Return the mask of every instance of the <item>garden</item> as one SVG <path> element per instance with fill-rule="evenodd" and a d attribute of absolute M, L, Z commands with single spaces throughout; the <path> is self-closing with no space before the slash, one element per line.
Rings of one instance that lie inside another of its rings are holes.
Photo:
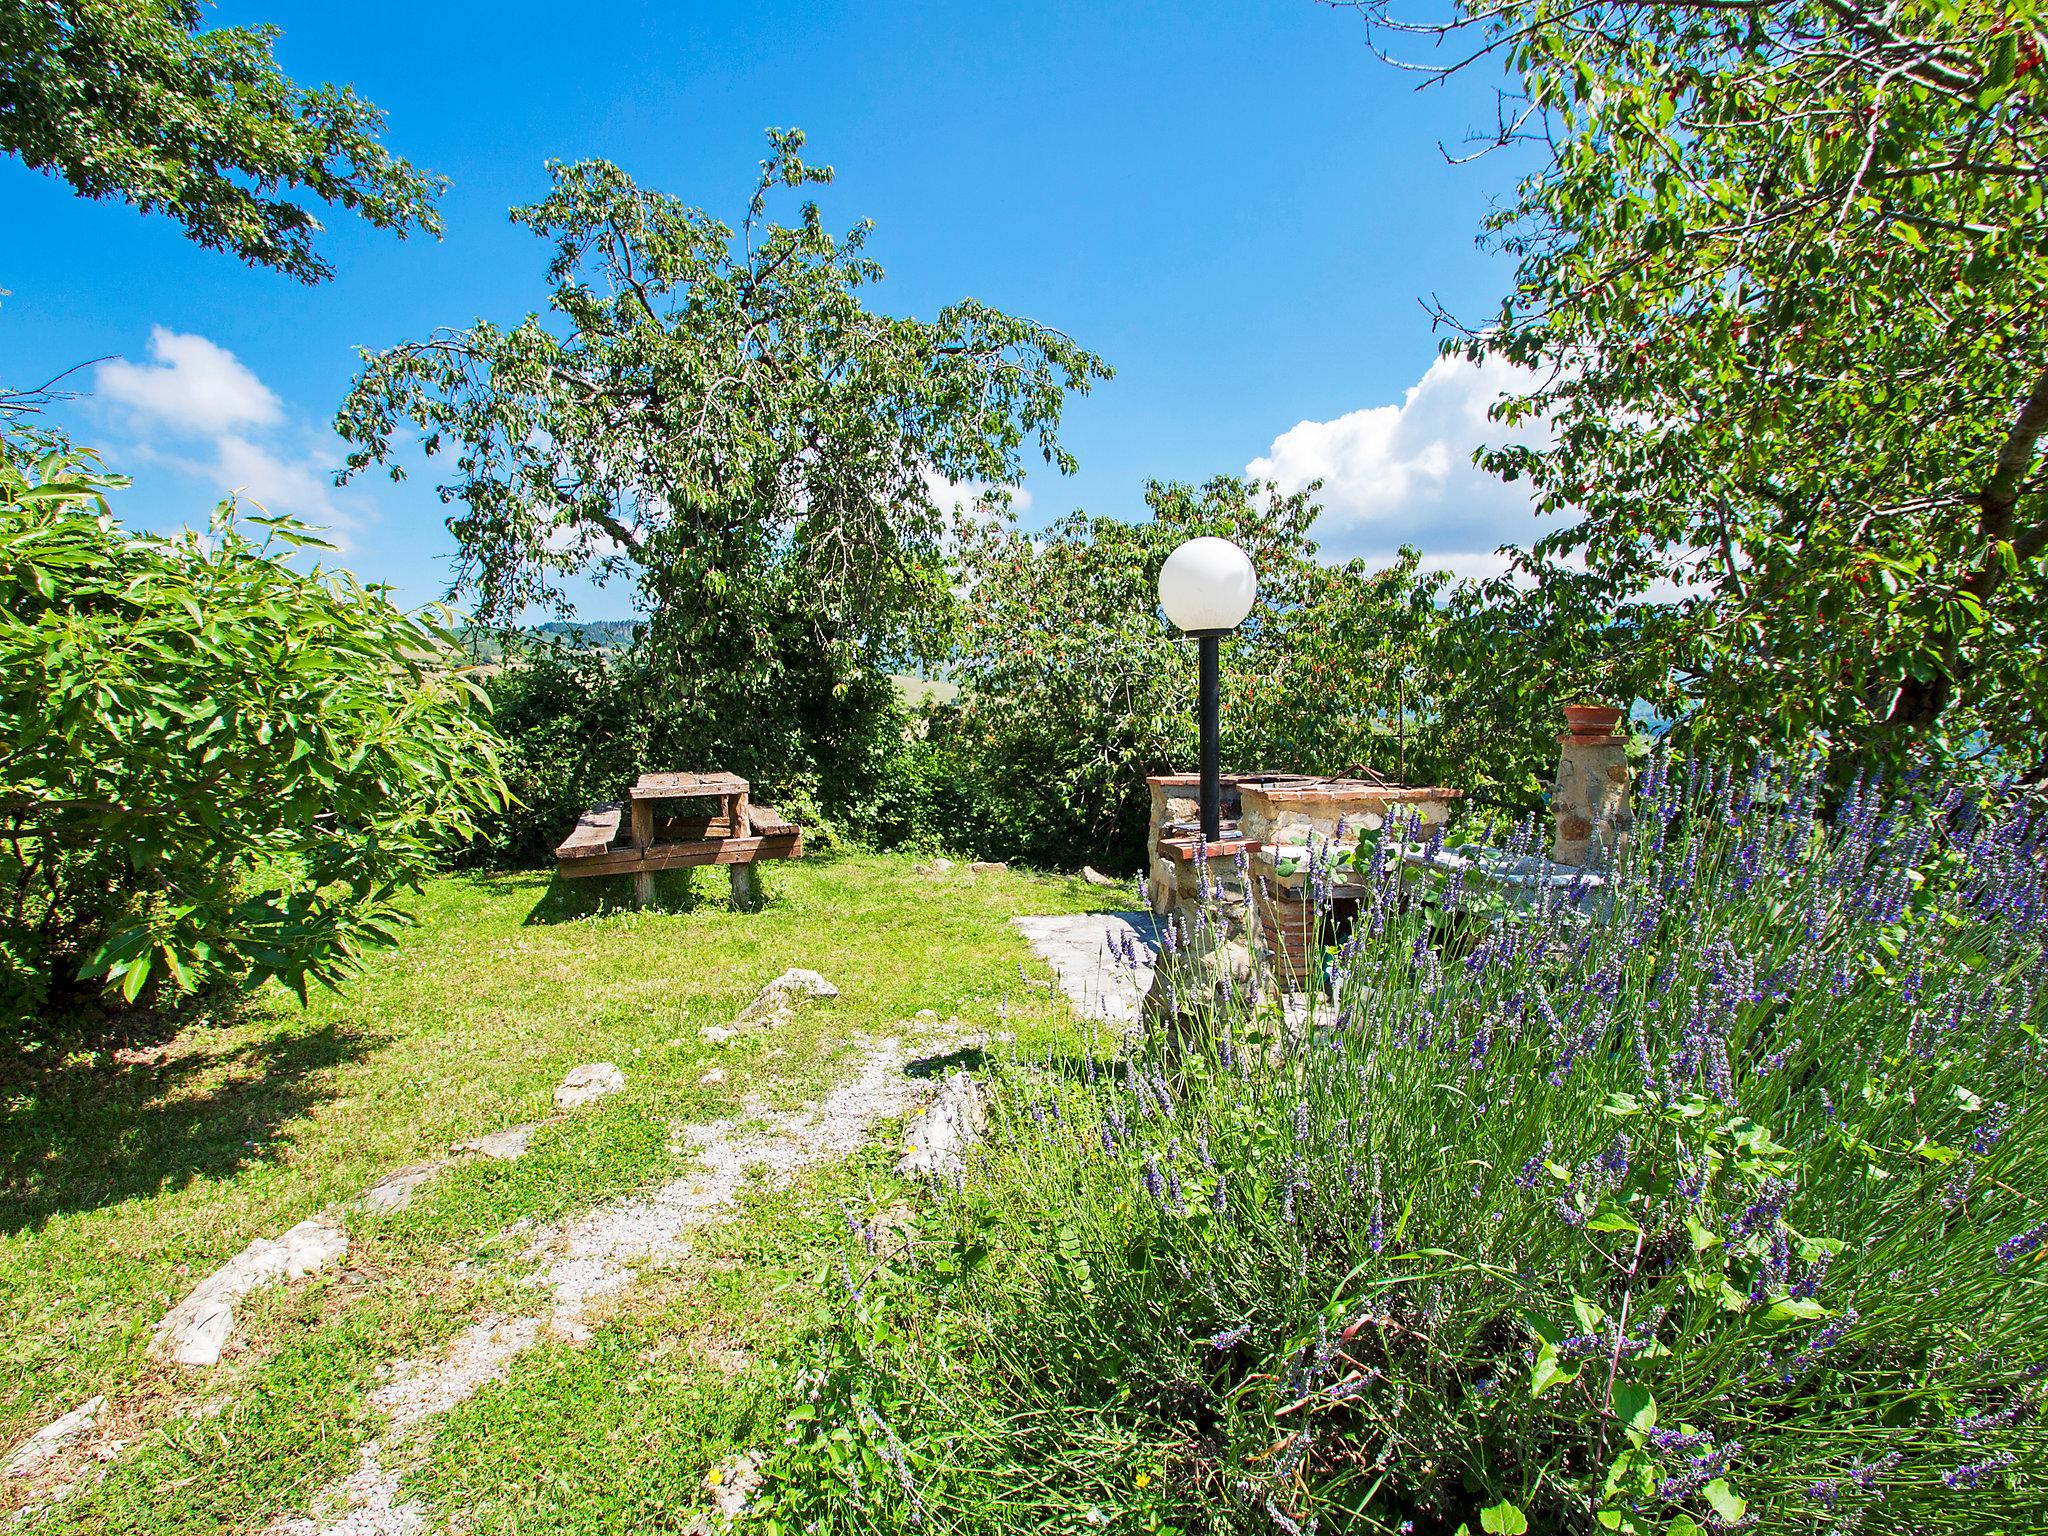
<path fill-rule="evenodd" d="M 1664 3 L 1592 10 L 1469 0 L 1427 20 L 1346 4 L 1328 22 L 1426 83 L 1498 78 L 1484 147 L 1514 169 L 1481 236 L 1510 275 L 1496 315 L 1436 314 L 1446 357 L 1514 368 L 1478 460 L 1547 520 L 1490 575 L 1329 553 L 1323 490 L 1236 473 L 1146 481 L 1125 516 L 1045 511 L 1109 363 L 1058 327 L 971 298 L 888 313 L 867 223 L 827 225 L 834 173 L 781 128 L 726 218 L 594 158 L 552 161 L 510 220 L 528 250 L 527 312 L 368 339 L 333 417 L 339 484 L 428 482 L 454 555 L 445 604 L 410 608 L 307 521 L 234 496 L 171 530 L 80 428 L 64 384 L 0 379 L 0 1511 L 22 1532 L 352 1536 L 1085 1531 L 1419 1536 L 2037 1531 L 2048 1492 L 2048 518 L 2043 19 L 2036 6 Z M 0 4 L 0 152 L 80 193 L 174 224 L 212 259 L 319 286 L 350 232 L 441 235 L 444 182 L 396 155 L 370 102 L 284 73 L 274 31 L 151 0 Z M 602 581 L 631 618 L 578 613 Z"/>

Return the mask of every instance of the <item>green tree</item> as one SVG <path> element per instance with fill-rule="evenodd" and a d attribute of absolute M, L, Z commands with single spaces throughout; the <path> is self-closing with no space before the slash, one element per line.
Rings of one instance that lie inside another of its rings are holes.
<path fill-rule="evenodd" d="M 383 230 L 440 232 L 434 201 L 445 183 L 391 154 L 380 141 L 384 115 L 346 86 L 303 87 L 285 75 L 272 56 L 276 27 L 201 27 L 207 7 L 196 0 L 0 0 L 0 148 L 33 168 L 61 176 L 85 198 L 122 198 L 141 210 L 174 216 L 196 242 L 312 284 L 333 271 L 315 247 L 318 212 L 290 194 L 349 210 Z"/>
<path fill-rule="evenodd" d="M 505 793 L 480 701 L 450 634 L 430 615 L 409 615 L 344 573 L 300 572 L 277 557 L 318 542 L 288 519 L 239 516 L 231 502 L 218 509 L 209 537 L 130 535 L 112 520 L 103 493 L 126 482 L 58 449 L 35 455 L 25 437 L 7 437 L 0 451 L 0 1006 L 17 1013 L 62 999 L 76 980 L 101 981 L 131 1001 L 151 985 L 181 993 L 209 982 L 279 978 L 297 990 L 341 976 L 364 947 L 390 943 L 404 915 L 393 899 L 505 807 Z"/>
<path fill-rule="evenodd" d="M 335 423 L 353 445 L 348 472 L 389 462 L 404 424 L 415 426 L 427 455 L 452 455 L 456 475 L 439 486 L 463 555 L 456 586 L 477 596 L 482 617 L 508 619 L 529 603 L 557 601 L 562 573 L 630 574 L 670 624 L 687 623 L 684 608 L 744 625 L 746 600 L 786 574 L 801 582 L 818 625 L 849 639 L 905 643 L 945 590 L 945 516 L 937 480 L 1013 483 L 1028 439 L 1062 472 L 1073 465 L 1054 437 L 1065 395 L 1110 375 L 1101 361 L 1054 330 L 968 299 L 944 306 L 931 321 L 872 313 L 861 292 L 883 275 L 866 250 L 867 222 L 836 238 L 809 200 L 789 227 L 767 218 L 773 194 L 829 182 L 832 172 L 804 161 L 800 132 L 778 131 L 739 229 L 635 182 L 608 162 L 552 163 L 552 192 L 512 218 L 552 243 L 548 320 L 535 313 L 509 329 L 484 321 L 370 354 Z"/>
<path fill-rule="evenodd" d="M 1147 521 L 1073 515 L 1035 536 L 996 522 L 978 529 L 962 544 L 963 620 L 955 667 L 962 691 L 957 701 L 927 711 L 927 736 L 911 767 L 927 800 L 925 829 L 980 852 L 1069 867 L 1087 860 L 1123 869 L 1139 866 L 1147 817 L 1146 775 L 1192 769 L 1196 755 L 1195 658 L 1157 609 L 1157 571 L 1185 539 L 1211 533 L 1240 543 L 1258 571 L 1259 595 L 1251 615 L 1222 649 L 1222 734 L 1227 771 L 1371 772 L 1415 782 L 1448 783 L 1520 807 L 1554 758 L 1558 700 L 1550 685 L 1504 686 L 1505 667 L 1474 668 L 1472 646 L 1499 633 L 1500 609 L 1454 597 L 1446 576 L 1423 572 L 1412 549 L 1384 568 L 1323 562 L 1309 532 L 1319 512 L 1312 486 L 1288 495 L 1261 483 L 1222 475 L 1201 486 L 1157 482 L 1146 487 Z"/>
<path fill-rule="evenodd" d="M 1759 744 L 1819 733 L 1850 763 L 1900 760 L 1913 752 L 1988 753 L 2041 772 L 2048 497 L 2037 449 L 2048 422 L 2048 242 L 2042 241 L 2048 119 L 2039 1 L 1794 0 L 1738 5 L 1692 0 L 1584 6 L 1552 0 L 1470 0 L 1444 25 L 1407 25 L 1377 0 L 1363 9 L 1391 51 L 1419 35 L 1454 46 L 1441 72 L 1488 60 L 1514 79 L 1493 142 L 1537 161 L 1488 230 L 1517 264 L 1514 290 L 1490 324 L 1465 331 L 1453 345 L 1536 369 L 1537 382 L 1505 418 L 1548 417 L 1553 443 L 1490 453 L 1496 471 L 1528 480 L 1562 525 L 1534 545 L 1527 566 L 1546 582 L 1564 581 L 1655 649 L 1670 674 L 1662 705 L 1707 743 Z"/>
<path fill-rule="evenodd" d="M 802 134 L 778 131 L 738 228 L 635 183 L 606 162 L 552 165 L 553 191 L 512 217 L 552 243 L 550 311 L 506 328 L 487 321 L 371 354 L 336 422 L 351 443 L 350 474 L 384 463 L 397 476 L 408 424 L 429 457 L 452 459 L 453 475 L 439 486 L 462 555 L 456 582 L 486 621 L 509 622 L 531 603 L 560 602 L 561 578 L 572 571 L 629 579 L 648 617 L 629 667 L 644 680 L 647 763 L 722 765 L 828 813 L 865 793 L 895 716 L 884 670 L 892 659 L 942 650 L 953 593 L 946 543 L 956 527 L 947 482 L 1015 483 L 1028 445 L 1063 473 L 1073 462 L 1055 438 L 1065 396 L 1110 375 L 1100 360 L 1054 330 L 965 299 L 925 320 L 874 313 L 862 300 L 882 271 L 866 251 L 867 223 L 836 238 L 810 200 L 788 226 L 768 217 L 775 195 L 829 182 L 831 172 L 802 159 Z"/>

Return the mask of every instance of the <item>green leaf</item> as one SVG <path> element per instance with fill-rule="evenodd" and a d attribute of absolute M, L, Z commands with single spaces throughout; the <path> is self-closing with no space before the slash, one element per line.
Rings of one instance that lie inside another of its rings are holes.
<path fill-rule="evenodd" d="M 1725 1524 L 1733 1524 L 1741 1520 L 1747 1509 L 1746 1501 L 1734 1492 L 1726 1479 L 1716 1479 L 1701 1489 L 1701 1495 Z"/>
<path fill-rule="evenodd" d="M 1825 1318 L 1834 1315 L 1829 1309 L 1811 1298 L 1796 1298 L 1788 1297 L 1773 1304 L 1764 1315 L 1768 1321 L 1807 1320 Z"/>
<path fill-rule="evenodd" d="M 1528 1521 L 1520 1509 L 1512 1503 L 1503 1501 L 1481 1511 L 1481 1530 L 1491 1536 L 1525 1536 L 1529 1529 Z"/>
<path fill-rule="evenodd" d="M 1654 1396 L 1648 1388 L 1639 1384 L 1626 1382 L 1616 1385 L 1611 1400 L 1611 1407 L 1616 1417 L 1633 1436 L 1644 1435 L 1658 1423 L 1658 1407 Z"/>
<path fill-rule="evenodd" d="M 1562 1368 L 1554 1351 L 1546 1347 L 1540 1351 L 1533 1367 L 1530 1394 L 1532 1398 L 1539 1397 L 1555 1386 L 1575 1381 L 1580 1373 L 1577 1366 L 1568 1371 Z"/>

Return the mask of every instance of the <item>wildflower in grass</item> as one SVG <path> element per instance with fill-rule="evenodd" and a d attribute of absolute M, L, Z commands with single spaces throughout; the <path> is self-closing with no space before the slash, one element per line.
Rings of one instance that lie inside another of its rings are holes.
<path fill-rule="evenodd" d="M 1143 1170 L 1143 1183 L 1148 1193 L 1156 1203 L 1164 1200 L 1164 1184 L 1159 1171 L 1156 1159 L 1150 1155 L 1144 1159 Z"/>
<path fill-rule="evenodd" d="M 1852 1467 L 1848 1475 L 1850 1480 L 1866 1492 L 1874 1489 L 1879 1479 L 1898 1465 L 1904 1458 L 1901 1452 L 1893 1451 L 1872 1462 Z"/>
<path fill-rule="evenodd" d="M 1781 1380 L 1788 1385 L 1823 1357 L 1826 1353 L 1841 1341 L 1860 1320 L 1860 1314 L 1853 1307 L 1847 1309 L 1815 1334 L 1801 1351 L 1785 1368 L 1781 1374 Z"/>
<path fill-rule="evenodd" d="M 1275 1477 L 1283 1480 L 1291 1476 L 1303 1461 L 1310 1446 L 1310 1433 L 1303 1430 L 1292 1439 L 1275 1460 L 1273 1470 Z"/>
<path fill-rule="evenodd" d="M 913 1525 L 922 1524 L 923 1501 L 909 1473 L 903 1447 L 892 1429 L 870 1405 L 863 1404 L 863 1413 L 883 1435 L 885 1451 L 894 1469 L 900 1486 L 910 1504 L 909 1519 Z"/>
<path fill-rule="evenodd" d="M 1245 1340 L 1251 1331 L 1249 1325 L 1241 1324 L 1215 1334 L 1209 1341 L 1210 1346 L 1217 1351 L 1229 1350 Z"/>
<path fill-rule="evenodd" d="M 1814 1259 L 1807 1263 L 1799 1281 L 1791 1287 L 1790 1295 L 1797 1299 L 1809 1299 L 1816 1295 L 1824 1281 L 1832 1258 L 1832 1251 L 1824 1248 L 1819 1251 Z"/>
<path fill-rule="evenodd" d="M 1957 1431 L 1966 1437 L 1972 1437 L 1986 1429 L 2001 1428 L 2011 1424 L 2018 1418 L 2025 1404 L 2015 1403 L 2003 1409 L 1974 1415 L 1959 1416 L 1953 1421 Z"/>
<path fill-rule="evenodd" d="M 1217 1172 L 1211 1202 L 1211 1208 L 1218 1217 L 1228 1215 L 1228 1201 L 1226 1175 L 1220 1168 Z"/>
<path fill-rule="evenodd" d="M 1737 1216 L 1729 1230 L 1729 1242 L 1734 1243 L 1755 1232 L 1777 1228 L 1794 1188 L 1790 1181 L 1772 1177 L 1764 1179 L 1756 1199 Z"/>
<path fill-rule="evenodd" d="M 1996 1252 L 1997 1267 L 2002 1272 L 2008 1270 L 2019 1260 L 2035 1251 L 2048 1236 L 2048 1220 L 2006 1240 L 1999 1245 Z"/>
<path fill-rule="evenodd" d="M 1380 1159 L 1376 1153 L 1373 1159 L 1373 1201 L 1368 1230 L 1368 1239 L 1371 1252 L 1376 1256 L 1382 1253 L 1384 1245 L 1384 1213 L 1382 1189 L 1382 1176 Z"/>
<path fill-rule="evenodd" d="M 1601 1158 L 1601 1168 L 1613 1186 L 1618 1188 L 1627 1178 L 1632 1144 L 1626 1132 L 1618 1132 Z"/>
<path fill-rule="evenodd" d="M 1994 1103 L 1986 1112 L 1973 1135 L 1971 1151 L 1979 1157 L 1986 1155 L 2003 1137 L 2010 1123 L 2010 1108 L 2004 1102 Z"/>
<path fill-rule="evenodd" d="M 1167 1203 L 1170 1210 L 1176 1215 L 1187 1215 L 1187 1206 L 1184 1198 L 1182 1185 L 1176 1168 L 1170 1164 L 1166 1170 L 1167 1182 Z"/>
<path fill-rule="evenodd" d="M 1293 1116 L 1293 1134 L 1297 1143 L 1304 1143 L 1308 1140 L 1310 1127 L 1309 1108 L 1306 1102 L 1297 1102 Z"/>
<path fill-rule="evenodd" d="M 2001 1452 L 1983 1461 L 1960 1465 L 1943 1475 L 1943 1483 L 1951 1489 L 1965 1490 L 1977 1488 L 1993 1475 L 2014 1463 L 2016 1457 L 2010 1452 Z"/>

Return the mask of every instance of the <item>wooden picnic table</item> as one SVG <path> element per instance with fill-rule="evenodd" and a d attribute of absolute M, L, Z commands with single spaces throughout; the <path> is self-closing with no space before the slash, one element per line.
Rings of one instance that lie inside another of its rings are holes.
<path fill-rule="evenodd" d="M 802 829 L 772 809 L 751 803 L 749 781 L 729 773 L 649 772 L 641 775 L 622 802 L 611 802 L 587 808 L 555 852 L 559 872 L 565 879 L 631 873 L 638 905 L 652 902 L 657 870 L 708 865 L 728 865 L 735 904 L 750 908 L 759 899 L 753 865 L 757 860 L 802 858 Z M 684 813 L 682 802 L 716 802 L 717 810 L 706 813 Z"/>

